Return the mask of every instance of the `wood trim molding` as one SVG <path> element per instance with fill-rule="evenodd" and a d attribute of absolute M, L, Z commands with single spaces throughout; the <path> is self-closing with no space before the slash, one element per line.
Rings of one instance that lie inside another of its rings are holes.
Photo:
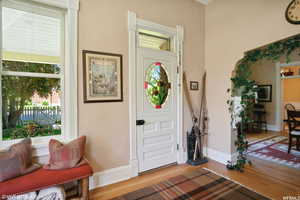
<path fill-rule="evenodd" d="M 204 151 L 205 156 L 206 156 L 211 159 L 226 165 L 227 163 L 227 161 L 231 161 L 235 159 L 236 155 L 237 156 L 235 152 L 231 154 L 222 152 L 221 151 L 209 148 L 207 148 L 205 153 Z"/>
<path fill-rule="evenodd" d="M 183 93 L 182 89 L 183 81 L 183 54 L 184 34 L 184 30 L 183 26 L 177 25 L 176 28 L 177 35 L 176 36 L 177 38 L 176 45 L 177 52 L 176 50 L 177 56 L 177 65 L 178 69 L 177 80 L 178 85 L 177 90 L 177 111 L 178 109 L 177 116 L 177 122 L 178 120 L 177 127 L 178 136 L 177 140 L 179 145 L 179 151 L 177 161 L 180 164 L 185 163 L 187 159 L 187 155 L 184 142 L 186 140 L 182 137 L 186 137 L 185 136 L 183 128 L 183 106 L 184 108 L 183 101 Z"/>
<path fill-rule="evenodd" d="M 136 36 L 137 22 L 136 15 L 134 12 L 128 11 L 128 16 L 129 46 L 129 81 L 129 119 L 130 147 L 130 164 L 134 164 L 135 167 L 131 169 L 131 177 L 139 176 L 138 175 L 138 164 L 137 151 L 136 130 L 136 96 L 136 75 L 135 77 L 136 71 L 136 67 L 135 69 L 136 61 Z"/>
<path fill-rule="evenodd" d="M 129 179 L 132 177 L 132 167 L 129 165 L 126 165 L 122 166 L 106 170 L 94 173 L 89 179 L 89 190 L 95 189 L 96 188 L 101 187 L 115 183 Z"/>
<path fill-rule="evenodd" d="M 65 77 L 64 82 L 66 90 L 65 94 L 65 109 L 69 112 L 65 112 L 64 118 L 68 121 L 65 122 L 65 135 L 66 139 L 70 140 L 74 139 L 78 137 L 78 112 L 77 107 L 78 103 L 77 86 L 78 81 L 77 80 L 77 68 L 74 69 L 72 66 L 77 66 L 78 50 L 78 8 L 75 7 L 80 5 L 78 0 L 69 0 L 69 6 L 72 4 L 74 6 L 68 8 L 68 11 L 65 17 L 65 28 L 66 26 L 65 33 L 65 74 L 69 75 Z M 70 3 L 72 2 L 75 4 Z"/>

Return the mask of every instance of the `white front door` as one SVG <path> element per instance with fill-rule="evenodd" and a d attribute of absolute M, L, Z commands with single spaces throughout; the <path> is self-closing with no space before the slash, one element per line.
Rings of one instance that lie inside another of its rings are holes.
<path fill-rule="evenodd" d="M 138 145 L 137 146 L 139 166 L 139 172 L 141 172 L 156 168 L 173 163 L 177 162 L 177 100 L 176 96 L 177 78 L 176 54 L 171 52 L 144 48 L 137 48 L 137 72 L 136 76 L 137 84 L 137 141 Z"/>

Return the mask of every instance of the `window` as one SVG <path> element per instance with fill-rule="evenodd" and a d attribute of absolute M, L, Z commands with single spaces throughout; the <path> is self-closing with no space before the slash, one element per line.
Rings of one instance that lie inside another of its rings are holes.
<path fill-rule="evenodd" d="M 139 46 L 142 47 L 146 48 L 150 48 L 158 50 L 172 51 L 171 45 L 172 46 L 171 38 L 168 36 L 157 32 L 146 30 L 140 29 L 139 32 Z"/>
<path fill-rule="evenodd" d="M 148 68 L 146 72 L 146 80 L 144 84 L 144 87 L 146 91 L 147 98 L 150 104 L 152 104 L 156 109 L 160 109 L 167 99 L 169 94 L 169 90 L 171 86 L 169 82 L 167 73 L 162 63 L 158 62 L 156 62 L 151 64 Z"/>
<path fill-rule="evenodd" d="M 70 85 L 76 85 L 73 78 L 76 72 L 71 72 L 69 66 L 72 62 L 65 59 L 65 52 L 71 55 L 71 51 L 66 51 L 65 34 L 65 22 L 68 10 L 44 5 L 37 3 L 14 0 L 1 0 L 1 38 L 2 42 L 1 49 L 2 56 L 1 63 L 1 95 L 0 106 L 2 115 L 0 141 L 5 142 L 10 142 L 26 137 L 31 137 L 38 141 L 48 140 L 53 137 L 66 138 L 66 130 L 76 129 L 75 124 L 76 117 L 69 120 L 67 112 L 72 114 L 77 112 L 71 109 L 70 102 L 74 109 L 77 105 L 70 101 Z M 69 73 L 65 77 L 65 71 Z M 73 59 L 77 59 L 74 55 Z"/>

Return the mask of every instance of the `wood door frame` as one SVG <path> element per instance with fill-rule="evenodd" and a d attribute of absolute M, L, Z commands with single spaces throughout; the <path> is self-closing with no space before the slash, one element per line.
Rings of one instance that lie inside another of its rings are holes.
<path fill-rule="evenodd" d="M 182 82 L 183 66 L 182 62 L 183 58 L 183 43 L 184 31 L 182 26 L 178 25 L 174 28 L 169 27 L 165 26 L 141 19 L 137 18 L 137 14 L 128 10 L 128 22 L 129 44 L 129 115 L 130 151 L 130 159 L 129 164 L 131 167 L 131 177 L 138 176 L 139 169 L 138 162 L 136 122 L 137 117 L 136 98 L 137 91 L 136 82 L 137 46 L 137 37 L 138 29 L 143 29 L 150 30 L 162 33 L 173 37 L 175 42 L 175 52 L 177 55 L 177 67 L 178 72 L 177 79 L 177 93 L 176 91 L 177 99 L 177 143 L 179 148 L 177 152 L 177 163 L 184 163 L 186 160 L 186 156 L 183 147 L 183 136 L 184 138 L 183 129 L 183 99 Z"/>

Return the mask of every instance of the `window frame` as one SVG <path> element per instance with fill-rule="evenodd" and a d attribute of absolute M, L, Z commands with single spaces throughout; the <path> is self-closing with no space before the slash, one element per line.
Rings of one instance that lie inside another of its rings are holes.
<path fill-rule="evenodd" d="M 28 7 L 34 7 L 34 13 L 36 13 L 48 16 L 53 16 L 56 11 L 62 17 L 56 17 L 62 19 L 62 23 L 61 52 L 61 70 L 59 74 L 40 73 L 28 72 L 2 71 L 2 50 L 0 53 L 0 86 L 2 89 L 2 75 L 9 76 L 13 76 L 15 75 L 20 76 L 48 78 L 55 78 L 60 79 L 62 93 L 61 98 L 61 104 L 62 114 L 61 118 L 62 122 L 62 134 L 58 136 L 50 136 L 36 137 L 32 138 L 33 146 L 35 150 L 34 155 L 39 156 L 48 155 L 48 141 L 53 138 L 66 142 L 78 137 L 77 106 L 77 25 L 77 21 L 79 5 L 79 0 L 33 0 L 29 2 L 21 0 L 0 0 L 0 46 L 2 49 L 2 6 L 11 7 L 9 4 L 13 2 L 12 7 L 20 6 L 22 11 Z M 2 137 L 2 119 L 0 119 L 0 150 L 4 149 L 17 142 L 23 139 L 9 140 L 4 141 Z M 2 97 L 0 100 L 0 110 L 2 114 Z M 2 92 L 1 88 L 0 95 Z"/>

